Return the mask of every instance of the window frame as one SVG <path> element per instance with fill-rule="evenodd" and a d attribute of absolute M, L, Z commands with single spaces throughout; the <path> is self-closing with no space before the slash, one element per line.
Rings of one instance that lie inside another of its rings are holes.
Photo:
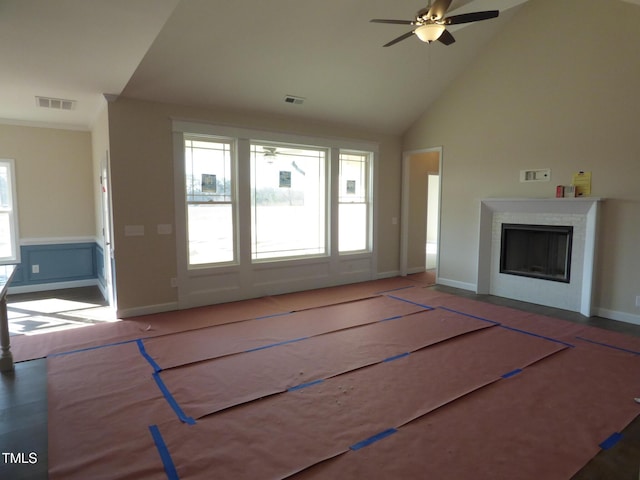
<path fill-rule="evenodd" d="M 251 196 L 251 246 L 249 254 L 252 264 L 265 264 L 277 262 L 326 258 L 330 256 L 329 234 L 330 230 L 330 211 L 331 183 L 330 179 L 331 163 L 331 147 L 321 146 L 310 143 L 291 143 L 271 140 L 267 141 L 252 139 L 249 142 L 250 182 Z M 277 255 L 260 258 L 255 249 L 257 243 L 256 239 L 257 231 L 256 232 L 255 178 L 256 174 L 255 169 L 254 146 L 263 147 L 269 147 L 285 149 L 297 149 L 301 150 L 323 152 L 321 171 L 319 177 L 320 184 L 318 190 L 321 196 L 319 203 L 322 207 L 323 216 L 320 220 L 322 240 L 322 252 L 316 253 L 285 255 Z"/>
<path fill-rule="evenodd" d="M 182 182 L 184 190 L 183 198 L 184 202 L 185 225 L 186 227 L 185 233 L 186 261 L 187 270 L 192 271 L 196 271 L 211 268 L 218 268 L 239 265 L 238 222 L 237 217 L 238 213 L 237 176 L 238 178 L 237 165 L 238 150 L 237 143 L 237 139 L 232 137 L 198 133 L 184 132 L 182 136 L 182 148 L 184 153 L 183 160 L 183 171 Z M 186 156 L 186 141 L 196 141 L 228 144 L 230 152 L 230 164 L 229 177 L 230 183 L 229 200 L 193 201 L 188 200 L 189 195 L 186 188 L 187 179 Z M 217 205 L 231 205 L 231 224 L 232 246 L 232 259 L 218 262 L 195 263 L 191 263 L 191 259 L 189 229 L 189 205 L 210 205 L 212 204 Z"/>
<path fill-rule="evenodd" d="M 338 243 L 337 250 L 339 255 L 352 255 L 366 253 L 371 253 L 373 249 L 373 244 L 372 240 L 373 236 L 373 223 L 372 219 L 373 211 L 373 176 L 375 152 L 370 150 L 359 150 L 344 148 L 338 150 L 338 180 L 341 184 L 342 180 L 342 155 L 360 155 L 364 157 L 365 170 L 364 175 L 364 187 L 365 191 L 363 196 L 364 200 L 359 202 L 348 202 L 342 201 L 341 187 L 338 188 L 337 201 L 338 209 L 336 213 L 340 216 L 340 206 L 343 204 L 365 204 L 366 218 L 365 220 L 366 228 L 365 248 L 357 250 L 342 250 L 339 241 L 340 232 L 338 226 Z"/>
<path fill-rule="evenodd" d="M 0 257 L 0 265 L 18 264 L 21 263 L 21 251 L 19 241 L 19 222 L 17 198 L 17 192 L 15 159 L 0 159 L 0 165 L 6 165 L 8 172 L 7 178 L 8 182 L 8 199 L 10 203 L 8 209 L 3 209 L 0 201 L 0 212 L 7 211 L 9 218 L 9 229 L 10 227 L 9 242 L 11 247 L 12 255 L 5 257 Z"/>
<path fill-rule="evenodd" d="M 331 277 L 342 275 L 341 270 L 346 268 L 349 275 L 362 276 L 364 271 L 376 272 L 377 261 L 376 246 L 377 224 L 376 217 L 377 201 L 376 197 L 379 144 L 370 140 L 312 135 L 244 127 L 173 118 L 172 125 L 174 152 L 174 200 L 176 216 L 176 240 L 178 248 L 178 284 L 186 287 L 179 290 L 179 303 L 194 295 L 201 296 L 209 289 L 222 292 L 229 298 L 236 298 L 230 293 L 239 289 L 262 293 L 259 287 L 277 272 L 283 272 L 287 269 L 304 269 L 313 265 L 326 265 Z M 325 220 L 326 254 L 321 256 L 311 256 L 271 258 L 254 262 L 251 254 L 251 146 L 251 142 L 263 144 L 286 144 L 296 146 L 309 146 L 327 149 L 328 155 L 325 164 L 326 200 Z M 234 225 L 237 264 L 208 264 L 192 268 L 188 266 L 186 230 L 184 135 L 224 138 L 235 141 L 236 151 L 234 172 L 236 176 Z M 338 194 L 339 152 L 341 150 L 365 152 L 370 154 L 369 174 L 368 247 L 366 251 L 338 253 Z M 231 288 L 228 282 L 241 282 Z M 350 264 L 350 259 L 360 263 Z"/>

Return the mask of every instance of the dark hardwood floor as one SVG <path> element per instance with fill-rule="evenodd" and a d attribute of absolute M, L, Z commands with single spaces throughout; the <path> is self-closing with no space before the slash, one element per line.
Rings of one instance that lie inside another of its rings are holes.
<path fill-rule="evenodd" d="M 47 478 L 48 461 L 47 434 L 47 388 L 46 381 L 47 369 L 46 358 L 25 362 L 17 363 L 13 373 L 3 373 L 0 377 L 0 454 L 0 479 L 13 480 L 38 480 Z"/>
<path fill-rule="evenodd" d="M 0 479 L 15 480 L 36 480 L 47 479 L 48 460 L 47 437 L 47 374 L 46 359 L 17 363 L 15 373 L 0 375 Z M 640 465 L 640 417 L 637 417 L 622 433 L 622 439 L 608 450 L 603 450 L 570 480 L 638 480 Z M 547 315 L 640 337 L 640 326 L 596 317 L 586 318 L 577 313 L 486 295 L 476 295 L 465 291 L 442 286 L 428 287 L 482 301 Z M 68 297 L 80 301 L 95 302 L 99 300 L 94 291 L 90 290 L 67 292 Z M 52 293 L 29 294 L 28 299 L 44 298 Z M 15 295 L 8 303 L 16 300 Z M 56 298 L 62 294 L 56 291 Z M 26 300 L 26 296 L 17 300 Z"/>

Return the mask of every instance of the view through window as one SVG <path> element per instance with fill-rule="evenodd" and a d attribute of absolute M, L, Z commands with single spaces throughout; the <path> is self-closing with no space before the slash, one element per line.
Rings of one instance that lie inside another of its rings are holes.
<path fill-rule="evenodd" d="M 371 183 L 374 152 L 335 147 L 320 138 L 319 145 L 251 140 L 247 137 L 218 136 L 214 134 L 184 132 L 184 184 L 187 267 L 197 269 L 212 267 L 238 265 L 247 259 L 254 263 L 372 252 L 372 198 Z M 330 179 L 334 179 L 339 185 L 331 185 Z M 331 192 L 335 192 L 337 198 L 331 198 Z M 337 240 L 337 244 L 330 243 L 332 238 Z"/>
<path fill-rule="evenodd" d="M 231 262 L 235 262 L 233 182 L 233 142 L 228 140 L 200 137 L 185 137 L 185 175 L 186 185 L 188 256 L 190 265 L 198 265 Z"/>
<path fill-rule="evenodd" d="M 325 227 L 325 195 L 326 185 L 325 174 L 327 150 L 272 144 L 251 144 L 252 220 L 252 260 L 320 255 L 326 254 Z"/>
<path fill-rule="evenodd" d="M 368 244 L 369 192 L 369 170 L 370 154 L 365 152 L 349 152 L 341 151 L 340 157 L 339 204 L 339 249 L 340 253 L 349 252 L 366 251 L 370 248 Z"/>
<path fill-rule="evenodd" d="M 19 253 L 17 237 L 17 218 L 15 204 L 15 186 L 14 163 L 12 160 L 0 160 L 0 263 L 17 263 L 19 260 Z"/>

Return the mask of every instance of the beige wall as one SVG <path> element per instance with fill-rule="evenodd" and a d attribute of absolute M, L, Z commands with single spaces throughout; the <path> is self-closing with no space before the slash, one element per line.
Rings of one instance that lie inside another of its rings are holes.
<path fill-rule="evenodd" d="M 169 304 L 176 301 L 177 293 L 170 285 L 170 279 L 176 276 L 176 248 L 175 235 L 157 235 L 157 224 L 175 224 L 173 158 L 171 127 L 172 118 L 303 135 L 346 138 L 378 142 L 380 146 L 378 176 L 380 180 L 377 211 L 378 235 L 376 240 L 378 255 L 378 272 L 382 274 L 397 274 L 399 258 L 399 224 L 392 224 L 392 219 L 399 216 L 400 200 L 401 146 L 400 137 L 382 136 L 332 125 L 315 123 L 242 112 L 232 112 L 138 101 L 122 98 L 109 104 L 109 133 L 110 139 L 116 273 L 119 309 L 125 310 L 154 305 Z M 124 225 L 145 225 L 145 236 L 124 236 Z"/>
<path fill-rule="evenodd" d="M 601 315 L 634 321 L 640 320 L 640 310 L 635 305 L 635 297 L 640 294 L 640 135 L 638 129 L 640 106 L 640 64 L 637 60 L 637 47 L 640 43 L 640 7 L 617 0 L 607 1 L 606 15 L 602 15 L 602 0 L 533 0 L 525 4 L 514 18 L 426 113 L 404 135 L 404 151 L 443 145 L 440 276 L 463 285 L 475 285 L 478 241 L 479 200 L 486 197 L 554 197 L 556 184 L 569 184 L 573 173 L 582 170 L 593 173 L 593 196 L 606 197 L 603 207 L 595 285 L 595 303 Z M 521 168 L 552 168 L 552 182 L 523 184 L 518 181 Z"/>
<path fill-rule="evenodd" d="M 19 224 L 20 237 L 24 239 L 69 239 L 95 237 L 95 226 L 92 184 L 91 141 L 89 132 L 7 125 L 0 125 L 0 158 L 15 159 L 18 202 Z"/>

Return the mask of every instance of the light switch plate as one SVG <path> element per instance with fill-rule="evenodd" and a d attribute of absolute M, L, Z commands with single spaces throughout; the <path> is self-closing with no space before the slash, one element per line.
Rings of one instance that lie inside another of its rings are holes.
<path fill-rule="evenodd" d="M 160 235 L 168 235 L 172 234 L 172 224 L 158 224 L 157 227 L 157 233 Z"/>
<path fill-rule="evenodd" d="M 125 225 L 125 236 L 144 236 L 145 232 L 144 225 Z"/>

